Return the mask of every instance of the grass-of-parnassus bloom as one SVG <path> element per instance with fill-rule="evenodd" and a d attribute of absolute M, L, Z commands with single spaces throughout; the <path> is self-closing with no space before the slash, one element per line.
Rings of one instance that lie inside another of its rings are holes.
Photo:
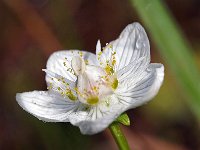
<path fill-rule="evenodd" d="M 95 134 L 105 129 L 121 114 L 127 110 L 142 105 L 154 97 L 157 93 L 163 81 L 164 75 L 164 67 L 162 64 L 154 63 L 150 63 L 150 47 L 148 38 L 142 26 L 138 23 L 132 23 L 125 28 L 117 39 L 107 44 L 105 47 L 101 48 L 100 40 L 97 42 L 96 49 L 96 55 L 90 52 L 75 50 L 64 50 L 53 53 L 48 60 L 46 68 L 42 70 L 46 72 L 46 81 L 48 86 L 47 91 L 35 91 L 22 93 L 18 93 L 16 96 L 17 101 L 22 108 L 39 119 L 48 122 L 69 122 L 74 125 L 79 127 L 83 134 Z"/>

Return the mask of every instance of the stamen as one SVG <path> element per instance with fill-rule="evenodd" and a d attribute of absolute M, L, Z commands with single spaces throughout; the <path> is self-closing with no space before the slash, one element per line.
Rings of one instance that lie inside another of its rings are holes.
<path fill-rule="evenodd" d="M 83 56 L 83 52 L 82 51 L 78 51 L 79 56 L 82 58 Z"/>
<path fill-rule="evenodd" d="M 113 67 L 108 64 L 107 64 L 105 68 L 105 70 L 108 75 L 112 75 L 114 72 L 114 71 Z"/>
<path fill-rule="evenodd" d="M 114 73 L 114 67 L 116 63 L 116 58 L 115 54 L 116 56 L 116 51 L 115 51 L 111 48 L 113 48 L 113 45 L 111 44 L 107 46 L 112 49 L 113 52 L 111 54 L 111 60 L 106 60 L 106 67 L 104 68 L 107 74 L 109 75 L 113 75 Z"/>
<path fill-rule="evenodd" d="M 99 61 L 102 54 L 102 51 L 101 51 L 96 55 L 98 55 L 98 59 Z"/>
<path fill-rule="evenodd" d="M 66 94 L 70 100 L 74 101 L 77 100 L 77 97 L 73 94 L 71 90 L 67 89 L 69 90 L 66 92 Z"/>
<path fill-rule="evenodd" d="M 89 61 L 87 59 L 85 60 L 84 60 L 86 65 L 89 65 Z"/>
<path fill-rule="evenodd" d="M 70 88 L 70 84 L 74 84 L 69 82 L 71 81 L 69 80 L 68 80 L 61 76 L 56 74 L 57 73 L 54 73 L 49 70 L 43 69 L 43 71 L 45 71 L 52 81 L 53 82 L 50 82 L 48 87 L 46 88 L 49 90 L 53 89 L 54 90 L 61 94 L 63 97 L 67 97 L 71 100 L 74 101 L 78 99 L 74 94 Z M 61 84 L 56 83 L 58 82 Z M 59 85 L 61 86 L 56 86 Z M 67 83 L 68 82 L 70 83 Z"/>
<path fill-rule="evenodd" d="M 68 88 L 65 90 L 64 90 L 60 87 L 57 88 L 57 89 L 60 94 L 64 97 L 67 96 L 70 100 L 74 101 L 78 99 L 77 98 L 73 93 L 72 90 Z"/>
<path fill-rule="evenodd" d="M 68 68 L 67 71 L 73 74 L 74 75 L 76 74 L 74 73 L 72 68 Z"/>
<path fill-rule="evenodd" d="M 69 72 L 74 75 L 76 74 L 74 73 L 72 67 L 71 69 L 71 65 L 69 68 L 69 65 L 67 67 L 67 63 L 68 64 L 70 63 L 69 62 L 66 57 L 64 59 L 66 60 L 64 61 L 63 62 L 64 67 L 66 67 L 68 72 Z"/>
<path fill-rule="evenodd" d="M 52 83 L 48 83 L 51 84 L 46 88 L 49 90 L 51 90 L 53 87 Z"/>
<path fill-rule="evenodd" d="M 118 81 L 116 77 L 111 85 L 112 88 L 115 89 L 118 87 Z"/>
<path fill-rule="evenodd" d="M 111 57 L 112 61 L 111 63 L 112 65 L 113 67 L 116 63 L 116 59 L 115 54 L 116 56 L 116 52 L 115 50 L 112 54 L 112 59 Z"/>

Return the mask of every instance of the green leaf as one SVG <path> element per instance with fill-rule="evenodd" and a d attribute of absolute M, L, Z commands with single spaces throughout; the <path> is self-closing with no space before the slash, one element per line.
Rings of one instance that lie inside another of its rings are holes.
<path fill-rule="evenodd" d="M 126 126 L 130 126 L 130 120 L 127 114 L 125 113 L 124 113 L 120 115 L 115 121 L 120 123 Z"/>

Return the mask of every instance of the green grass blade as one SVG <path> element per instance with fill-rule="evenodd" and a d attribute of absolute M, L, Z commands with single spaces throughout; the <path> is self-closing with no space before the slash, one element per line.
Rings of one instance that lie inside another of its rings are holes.
<path fill-rule="evenodd" d="M 192 53 L 192 51 L 180 30 L 176 24 L 173 17 L 170 13 L 167 8 L 162 1 L 158 0 L 131 0 L 134 7 L 137 11 L 143 22 L 153 38 L 166 62 L 170 67 L 176 76 L 177 80 L 183 88 L 184 93 L 188 96 L 188 103 L 192 110 L 197 116 L 200 120 L 200 75 Z"/>

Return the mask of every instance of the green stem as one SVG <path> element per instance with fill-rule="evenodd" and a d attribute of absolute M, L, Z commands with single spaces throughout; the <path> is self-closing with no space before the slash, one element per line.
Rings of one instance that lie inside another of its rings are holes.
<path fill-rule="evenodd" d="M 115 140 L 115 141 L 119 148 L 119 150 L 130 150 L 128 143 L 124 135 L 121 130 L 118 122 L 113 122 L 109 127 L 110 130 Z"/>

